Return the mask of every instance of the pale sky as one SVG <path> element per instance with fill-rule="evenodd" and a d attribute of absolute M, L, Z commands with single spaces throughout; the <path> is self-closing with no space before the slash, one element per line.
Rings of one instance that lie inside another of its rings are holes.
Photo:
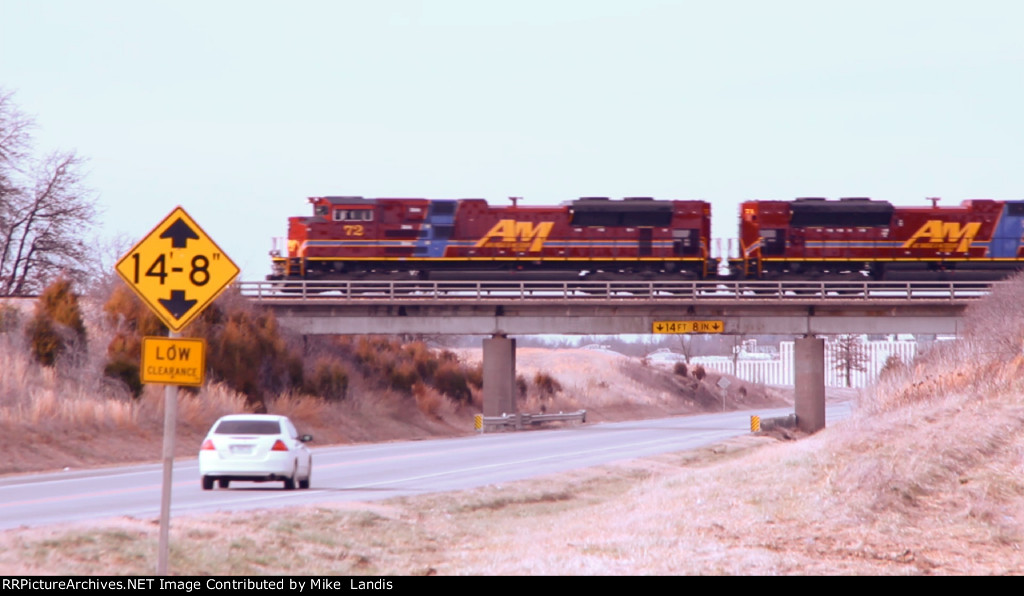
<path fill-rule="evenodd" d="M 245 280 L 260 280 L 268 273 L 271 238 L 285 236 L 287 216 L 311 213 L 305 197 L 317 195 L 447 198 L 483 197 L 499 205 L 518 195 L 528 204 L 553 204 L 582 196 L 645 196 L 712 201 L 715 237 L 734 237 L 740 200 L 865 196 L 907 205 L 926 205 L 925 197 L 938 196 L 948 206 L 969 198 L 1024 199 L 1024 3 L 1017 1 L 888 1 L 424 0 L 242 1 L 0 0 L 0 84 L 36 122 L 39 150 L 72 149 L 90 160 L 88 182 L 100 195 L 103 234 L 139 239 L 180 204 L 240 267 Z"/>

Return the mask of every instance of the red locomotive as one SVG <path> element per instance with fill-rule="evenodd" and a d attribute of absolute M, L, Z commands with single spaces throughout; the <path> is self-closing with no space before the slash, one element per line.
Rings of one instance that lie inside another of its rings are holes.
<path fill-rule="evenodd" d="M 313 215 L 290 218 L 286 254 L 274 253 L 271 279 L 582 280 L 652 279 L 913 280 L 996 280 L 1024 267 L 1024 201 L 969 200 L 956 207 L 905 207 L 865 198 L 830 200 L 809 197 L 792 201 L 746 201 L 740 207 L 739 254 L 728 258 L 725 270 L 720 273 L 718 257 L 710 254 L 711 205 L 706 201 L 586 197 L 555 206 L 490 205 L 482 199 L 436 200 L 409 198 L 312 197 Z"/>
<path fill-rule="evenodd" d="M 740 256 L 730 261 L 730 267 L 739 277 L 762 279 L 937 280 L 982 281 L 1000 279 L 1024 265 L 1024 201 L 967 200 L 957 207 L 938 207 L 935 198 L 931 206 L 906 207 L 864 198 L 850 198 L 834 201 L 818 198 L 806 198 L 793 201 L 750 201 L 740 204 Z"/>
<path fill-rule="evenodd" d="M 509 206 L 492 206 L 482 199 L 438 200 L 407 198 L 312 197 L 313 216 L 290 218 L 287 255 L 275 255 L 273 279 L 508 279 L 555 280 L 654 279 L 668 274 L 678 279 L 703 279 L 716 275 L 717 262 L 709 256 L 710 204 L 701 200 L 659 201 L 647 197 L 616 200 L 600 197 L 581 198 L 558 206 L 519 206 L 514 199 Z"/>

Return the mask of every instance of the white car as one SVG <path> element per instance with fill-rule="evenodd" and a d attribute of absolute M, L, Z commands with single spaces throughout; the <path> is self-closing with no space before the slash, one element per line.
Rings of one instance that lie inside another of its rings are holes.
<path fill-rule="evenodd" d="M 311 435 L 299 435 L 291 421 L 286 416 L 257 414 L 222 416 L 213 426 L 201 446 L 199 453 L 199 470 L 203 490 L 212 490 L 215 481 L 223 488 L 228 488 L 231 481 L 283 481 L 285 489 L 309 488 L 312 470 L 312 455 L 306 444 L 313 439 Z"/>

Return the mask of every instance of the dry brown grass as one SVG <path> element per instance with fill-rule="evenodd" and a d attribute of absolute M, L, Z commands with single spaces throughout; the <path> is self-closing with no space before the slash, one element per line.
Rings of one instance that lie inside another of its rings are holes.
<path fill-rule="evenodd" d="M 370 503 L 328 502 L 281 516 L 280 511 L 176 519 L 172 535 L 172 570 L 185 574 L 552 575 L 647 574 L 821 575 L 1024 575 L 1024 355 L 1005 353 L 1013 341 L 969 337 L 961 344 L 940 346 L 862 397 L 853 417 L 801 441 L 779 442 L 769 437 L 747 436 L 712 447 L 474 490 Z M 158 529 L 146 520 L 113 520 L 74 528 L 8 531 L 0 534 L 0 574 L 43 573 L 151 573 Z M 548 353 L 535 355 L 565 389 L 553 398 L 587 406 L 592 396 L 606 412 L 616 406 L 608 394 L 626 396 L 638 377 L 604 361 L 598 352 L 588 365 L 574 352 L 557 365 Z M 341 420 L 394 417 L 406 401 L 393 397 L 323 409 L 299 400 L 284 399 L 275 406 L 309 418 L 334 415 L 349 441 L 358 433 Z M 633 392 L 639 411 L 679 406 L 666 389 Z M 1022 317 L 1020 303 L 1004 298 L 998 317 Z M 520 371 L 529 374 L 534 353 L 519 351 Z"/>
<path fill-rule="evenodd" d="M 81 354 L 53 368 L 37 366 L 27 355 L 23 340 L 14 333 L 0 333 L 0 453 L 0 475 L 133 462 L 161 460 L 164 411 L 164 387 L 148 385 L 138 399 L 132 399 L 126 390 L 99 374 L 95 354 Z M 343 402 L 329 402 L 315 397 L 290 393 L 266 399 L 268 412 L 289 415 L 304 432 L 312 433 L 319 444 L 326 444 L 468 434 L 472 432 L 472 412 L 458 408 L 432 390 L 419 404 L 410 397 L 376 389 L 371 391 L 356 382 Z M 195 456 L 198 445 L 212 423 L 222 415 L 251 410 L 244 396 L 221 384 L 208 384 L 196 393 L 182 390 L 178 392 L 175 451 L 178 457 Z"/>
<path fill-rule="evenodd" d="M 1014 431 L 1024 419 L 1020 405 L 1007 408 L 1016 415 L 997 425 L 986 424 L 986 408 L 953 401 L 906 416 L 903 412 L 855 418 L 798 442 L 781 443 L 766 437 L 748 436 L 707 448 L 467 491 L 367 503 L 324 502 L 320 506 L 295 509 L 282 519 L 279 511 L 177 518 L 172 533 L 172 569 L 178 574 L 541 575 L 729 574 L 736 575 L 963 575 L 1024 573 L 1024 486 L 1020 483 L 1022 443 Z M 147 521 L 122 519 L 73 528 L 7 531 L 0 535 L 0 573 L 150 573 L 158 529 Z M 966 431 L 975 438 L 962 448 L 947 440 Z M 922 435 L 934 438 L 920 446 Z"/>

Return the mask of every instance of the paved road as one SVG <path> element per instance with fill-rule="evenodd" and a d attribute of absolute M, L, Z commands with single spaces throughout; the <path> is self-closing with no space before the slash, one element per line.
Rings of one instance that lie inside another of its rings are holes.
<path fill-rule="evenodd" d="M 204 491 L 200 487 L 196 459 L 175 461 L 173 481 L 172 517 L 196 513 L 294 506 L 326 501 L 364 501 L 469 488 L 609 463 L 615 461 L 695 448 L 749 432 L 750 414 L 758 414 L 763 418 L 788 415 L 792 409 L 750 411 L 614 423 L 576 425 L 565 429 L 499 433 L 449 439 L 314 448 L 313 484 L 310 490 L 283 491 L 280 483 L 234 482 L 229 490 Z M 121 516 L 159 519 L 162 465 L 152 464 L 59 473 L 13 476 L 0 479 L 0 529 L 53 524 Z M 827 420 L 834 421 L 849 414 L 848 403 L 829 403 Z"/>

